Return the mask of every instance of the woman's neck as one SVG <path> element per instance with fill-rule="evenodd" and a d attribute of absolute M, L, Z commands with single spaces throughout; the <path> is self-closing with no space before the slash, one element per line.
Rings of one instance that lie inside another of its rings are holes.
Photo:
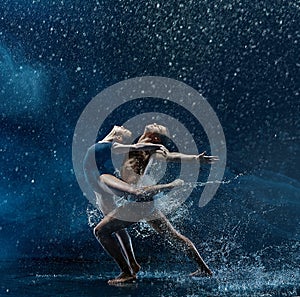
<path fill-rule="evenodd" d="M 109 136 L 107 137 L 106 137 L 99 142 L 113 142 L 114 140 L 114 138 Z"/>

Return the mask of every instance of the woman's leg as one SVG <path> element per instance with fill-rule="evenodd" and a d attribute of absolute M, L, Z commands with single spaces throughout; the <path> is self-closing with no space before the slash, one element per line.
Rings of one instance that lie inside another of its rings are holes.
<path fill-rule="evenodd" d="M 137 274 L 141 267 L 137 262 L 135 257 L 132 245 L 132 242 L 130 237 L 128 233 L 125 229 L 119 230 L 121 231 L 116 232 L 116 237 L 117 237 L 122 248 L 127 258 L 131 268 L 134 274 Z"/>
<path fill-rule="evenodd" d="M 150 186 L 140 187 L 142 188 L 136 188 L 112 175 L 108 174 L 103 174 L 99 177 L 100 183 L 100 187 L 105 191 L 111 194 L 119 196 L 128 195 L 133 195 L 139 198 L 145 198 L 150 197 L 158 193 L 163 190 L 171 189 L 175 187 L 184 185 L 182 180 L 176 180 L 170 183 Z"/>
<path fill-rule="evenodd" d="M 121 274 L 114 279 L 109 281 L 109 283 L 116 283 L 129 281 L 135 279 L 136 277 L 131 270 L 130 264 L 128 262 L 119 243 L 114 236 L 113 232 L 114 233 L 128 227 L 134 223 L 131 222 L 118 220 L 115 217 L 119 211 L 122 211 L 122 207 L 119 207 L 111 213 L 104 217 L 100 223 L 94 228 L 94 233 L 96 237 L 100 243 L 106 251 L 115 261 L 121 269 Z"/>
<path fill-rule="evenodd" d="M 208 275 L 212 275 L 212 273 L 200 255 L 198 251 L 192 242 L 186 237 L 181 234 L 176 230 L 174 228 L 169 221 L 161 211 L 157 211 L 157 215 L 158 219 L 148 221 L 148 224 L 152 226 L 156 231 L 174 243 L 176 247 L 183 251 L 189 258 L 193 260 L 199 265 L 199 269 L 195 272 L 190 275 L 204 274 Z"/>

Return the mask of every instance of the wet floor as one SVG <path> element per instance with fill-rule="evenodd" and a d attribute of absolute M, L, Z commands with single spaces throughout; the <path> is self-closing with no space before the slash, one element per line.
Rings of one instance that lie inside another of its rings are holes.
<path fill-rule="evenodd" d="M 300 295 L 300 287 L 299 283 L 300 275 L 300 270 L 264 271 L 251 266 L 238 271 L 222 269 L 218 270 L 213 278 L 192 278 L 184 271 L 186 268 L 177 264 L 168 266 L 168 270 L 160 269 L 154 269 L 153 265 L 145 268 L 139 274 L 137 282 L 116 286 L 107 285 L 107 280 L 115 276 L 118 272 L 112 263 L 78 262 L 67 260 L 62 261 L 30 260 L 16 262 L 1 262 L 1 289 L 0 296 L 28 297 L 37 296 L 45 297 L 50 296 L 64 297 L 69 296 L 75 297 L 84 296 L 117 296 L 121 297 L 138 296 L 147 296 L 151 297 L 164 296 L 187 296 L 191 297 L 210 296 L 295 296 Z"/>

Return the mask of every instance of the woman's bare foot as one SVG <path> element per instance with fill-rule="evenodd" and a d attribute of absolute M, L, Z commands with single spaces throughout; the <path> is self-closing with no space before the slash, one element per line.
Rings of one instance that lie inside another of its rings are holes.
<path fill-rule="evenodd" d="M 177 179 L 172 182 L 170 184 L 169 182 L 170 188 L 182 186 L 184 185 L 184 181 L 181 179 Z"/>
<path fill-rule="evenodd" d="M 212 271 L 208 268 L 206 268 L 204 269 L 200 268 L 194 272 L 189 274 L 189 276 L 194 277 L 204 277 L 211 276 L 213 275 Z"/>
<path fill-rule="evenodd" d="M 132 282 L 132 281 L 136 280 L 136 276 L 132 274 L 127 274 L 129 273 L 122 272 L 120 275 L 115 278 L 108 281 L 108 284 L 116 284 L 128 282 Z"/>

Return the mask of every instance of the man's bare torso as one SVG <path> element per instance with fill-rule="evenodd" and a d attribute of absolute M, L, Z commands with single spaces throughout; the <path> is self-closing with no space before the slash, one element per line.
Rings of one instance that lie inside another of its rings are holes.
<path fill-rule="evenodd" d="M 130 184 L 137 184 L 140 178 L 143 174 L 148 163 L 150 158 L 150 154 L 149 152 L 141 151 L 135 151 L 129 153 L 127 158 L 124 161 L 121 170 L 121 176 L 124 181 Z"/>

